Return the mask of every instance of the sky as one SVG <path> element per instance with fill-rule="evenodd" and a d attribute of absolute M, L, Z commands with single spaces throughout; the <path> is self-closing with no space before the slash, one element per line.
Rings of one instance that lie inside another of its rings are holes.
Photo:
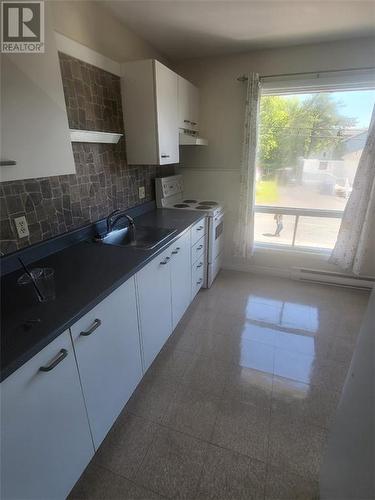
<path fill-rule="evenodd" d="M 375 90 L 368 90 L 366 91 L 359 91 L 337 92 L 333 94 L 335 99 L 336 100 L 344 103 L 346 107 L 342 107 L 342 113 L 346 115 L 355 117 L 359 120 L 355 127 L 368 127 L 375 102 Z"/>
<path fill-rule="evenodd" d="M 332 95 L 335 100 L 344 104 L 341 108 L 341 114 L 351 117 L 357 118 L 356 128 L 368 127 L 370 122 L 372 112 L 375 102 L 375 90 L 366 90 L 362 91 L 332 92 Z M 303 100 L 309 97 L 312 94 L 300 94 L 299 97 Z"/>

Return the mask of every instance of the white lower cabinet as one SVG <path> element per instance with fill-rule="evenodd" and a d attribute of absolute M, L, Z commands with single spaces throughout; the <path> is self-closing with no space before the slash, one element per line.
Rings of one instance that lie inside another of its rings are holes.
<path fill-rule="evenodd" d="M 61 499 L 66 497 L 85 468 L 135 389 L 142 377 L 167 340 L 191 301 L 192 272 L 195 283 L 201 279 L 202 270 L 198 262 L 192 266 L 191 248 L 192 232 L 188 231 L 130 279 L 118 288 L 73 325 L 68 332 L 62 334 L 1 383 L 1 498 L 5 500 L 34 499 Z M 201 286 L 197 283 L 194 293 Z M 193 234 L 200 234 L 200 229 Z"/>
<path fill-rule="evenodd" d="M 172 323 L 173 329 L 175 328 L 189 305 L 191 301 L 191 236 L 190 231 L 179 238 L 176 243 L 171 246 L 171 287 L 172 309 Z"/>
<path fill-rule="evenodd" d="M 94 444 L 97 449 L 136 387 L 142 376 L 141 360 L 137 316 L 135 282 L 133 277 L 117 289 L 70 328 L 75 351 Z"/>
<path fill-rule="evenodd" d="M 1 383 L 1 498 L 5 500 L 16 499 L 62 499 L 66 497 L 94 454 L 94 450 L 91 438 L 74 355 L 69 335 L 66 331 Z"/>
<path fill-rule="evenodd" d="M 171 248 L 168 248 L 137 273 L 136 275 L 139 307 L 139 317 L 140 331 L 142 340 L 143 362 L 144 371 L 146 371 L 170 335 L 172 331 L 171 296 L 171 281 L 170 277 L 171 257 Z"/>

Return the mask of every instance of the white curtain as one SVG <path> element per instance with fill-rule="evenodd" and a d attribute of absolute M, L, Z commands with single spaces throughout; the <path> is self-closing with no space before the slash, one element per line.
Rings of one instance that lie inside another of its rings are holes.
<path fill-rule="evenodd" d="M 254 213 L 255 191 L 255 167 L 257 147 L 259 106 L 260 96 L 260 83 L 258 74 L 254 73 L 248 76 L 244 126 L 243 146 L 240 177 L 239 210 L 238 214 L 237 225 L 234 236 L 235 256 L 245 258 L 252 256 L 254 237 Z"/>
<path fill-rule="evenodd" d="M 372 274 L 375 270 L 375 105 L 374 107 L 366 144 L 363 150 L 353 184 L 353 189 L 345 209 L 336 244 L 329 261 L 356 274 Z"/>

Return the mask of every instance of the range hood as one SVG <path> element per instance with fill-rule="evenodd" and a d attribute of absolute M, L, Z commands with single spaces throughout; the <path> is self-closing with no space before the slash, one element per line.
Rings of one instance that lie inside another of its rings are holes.
<path fill-rule="evenodd" d="M 197 132 L 181 129 L 180 128 L 179 135 L 179 145 L 182 146 L 184 145 L 189 146 L 207 146 L 208 144 L 208 140 L 199 136 Z"/>
<path fill-rule="evenodd" d="M 122 136 L 124 134 L 95 131 L 84 130 L 70 129 L 71 142 L 97 143 L 112 143 L 116 144 Z"/>

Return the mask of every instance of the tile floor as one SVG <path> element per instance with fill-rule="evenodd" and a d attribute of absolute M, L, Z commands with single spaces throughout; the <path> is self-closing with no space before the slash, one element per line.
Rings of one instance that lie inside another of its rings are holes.
<path fill-rule="evenodd" d="M 202 290 L 149 370 L 71 494 L 71 498 L 136 499 L 155 499 L 168 498 L 237 500 L 244 499 L 313 499 L 319 496 L 318 482 L 320 461 L 335 410 L 350 362 L 360 324 L 369 296 L 363 292 L 241 273 L 223 271 L 210 290 Z"/>

